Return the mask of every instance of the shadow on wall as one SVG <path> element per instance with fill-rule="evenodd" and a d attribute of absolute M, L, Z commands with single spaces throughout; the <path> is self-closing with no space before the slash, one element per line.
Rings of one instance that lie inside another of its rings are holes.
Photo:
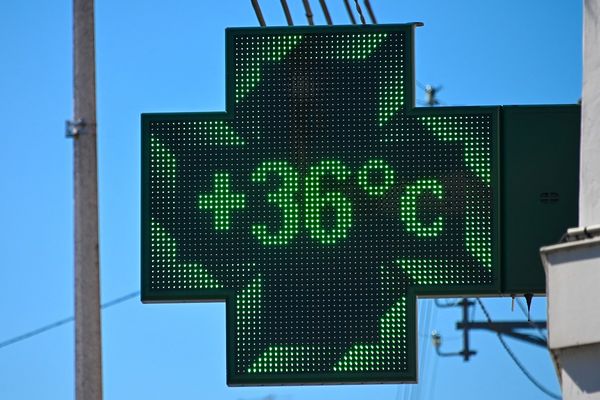
<path fill-rule="evenodd" d="M 579 395 L 584 394 L 587 396 L 593 395 L 589 398 L 600 398 L 600 373 L 597 369 L 597 364 L 600 357 L 600 344 L 593 344 L 572 348 L 555 350 L 559 357 L 561 366 L 563 369 L 562 375 L 563 393 L 567 398 L 572 395 Z"/>

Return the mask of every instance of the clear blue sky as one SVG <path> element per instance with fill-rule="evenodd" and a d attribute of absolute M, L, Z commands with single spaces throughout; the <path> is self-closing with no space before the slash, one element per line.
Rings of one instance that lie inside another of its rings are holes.
<path fill-rule="evenodd" d="M 70 1 L 3 0 L 0 4 L 0 268 L 0 341 L 73 314 L 73 238 L 72 142 L 64 137 L 64 121 L 72 117 L 72 19 Z M 224 28 L 235 26 L 258 26 L 249 0 L 210 1 L 98 0 L 96 10 L 102 298 L 104 302 L 139 289 L 140 205 L 140 112 L 224 111 Z M 444 349 L 451 352 L 462 346 L 453 324 L 460 318 L 459 309 L 435 309 L 428 300 L 420 302 L 421 310 L 432 309 L 422 327 L 421 385 L 386 385 L 261 388 L 228 388 L 225 383 L 225 335 L 224 304 L 146 305 L 134 299 L 103 311 L 104 390 L 106 399 L 259 399 L 271 394 L 278 399 L 402 399 L 459 398 L 464 399 L 547 398 L 523 377 L 492 333 L 473 333 L 472 346 L 479 352 L 468 364 L 457 358 L 437 358 L 428 342 L 428 333 L 435 328 L 445 336 Z M 541 104 L 578 102 L 581 84 L 581 1 L 509 0 L 498 2 L 475 0 L 436 1 L 371 0 L 380 23 L 425 22 L 416 35 L 416 71 L 418 81 L 444 86 L 439 98 L 448 105 Z M 0 350 L 0 399 L 69 399 L 74 397 L 74 353 L 73 324 L 69 324 Z M 547 351 L 508 340 L 511 346 L 537 379 L 558 393 L 557 379 Z M 510 299 L 485 300 L 495 319 L 523 319 L 520 311 L 510 312 Z M 278 0 L 260 1 L 269 26 L 286 23 Z M 327 0 L 335 24 L 349 23 L 341 0 Z M 300 0 L 288 0 L 297 24 L 305 24 Z M 545 319 L 545 300 L 534 299 L 533 317 Z M 317 23 L 325 23 L 316 0 L 311 1 Z"/>

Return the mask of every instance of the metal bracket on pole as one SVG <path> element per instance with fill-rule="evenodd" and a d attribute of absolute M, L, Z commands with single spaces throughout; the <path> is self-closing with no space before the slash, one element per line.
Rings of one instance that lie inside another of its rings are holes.
<path fill-rule="evenodd" d="M 470 340 L 469 336 L 471 330 L 485 330 L 510 337 L 524 342 L 542 347 L 547 347 L 547 341 L 545 338 L 519 332 L 516 330 L 529 329 L 547 329 L 547 323 L 544 321 L 508 321 L 497 322 L 481 321 L 471 321 L 469 317 L 469 309 L 476 304 L 468 299 L 463 299 L 455 304 L 441 304 L 435 303 L 440 307 L 444 308 L 451 307 L 462 307 L 462 322 L 456 322 L 456 330 L 463 330 L 463 350 L 455 352 L 445 352 L 441 351 L 442 337 L 437 331 L 433 331 L 431 337 L 432 343 L 436 351 L 439 356 L 461 356 L 464 361 L 470 361 L 468 360 L 478 352 L 470 348 Z"/>
<path fill-rule="evenodd" d="M 80 135 L 83 131 L 86 125 L 86 124 L 83 119 L 78 119 L 76 120 L 69 120 L 65 121 L 65 136 L 68 138 L 74 138 Z"/>

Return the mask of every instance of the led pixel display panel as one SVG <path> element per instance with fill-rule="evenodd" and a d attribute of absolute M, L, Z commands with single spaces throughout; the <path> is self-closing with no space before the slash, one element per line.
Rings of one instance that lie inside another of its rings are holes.
<path fill-rule="evenodd" d="M 378 26 L 227 29 L 226 34 L 227 68 L 227 112 L 220 113 L 143 114 L 142 119 L 142 300 L 148 302 L 227 301 L 227 378 L 230 385 L 416 381 L 416 296 L 455 295 L 497 293 L 499 286 L 497 227 L 497 165 L 498 107 L 414 108 L 413 25 L 382 25 Z"/>

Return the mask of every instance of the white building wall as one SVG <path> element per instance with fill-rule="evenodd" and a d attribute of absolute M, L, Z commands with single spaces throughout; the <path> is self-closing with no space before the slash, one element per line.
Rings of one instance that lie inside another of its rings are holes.
<path fill-rule="evenodd" d="M 584 0 L 583 71 L 582 110 L 581 160 L 580 179 L 580 198 L 579 225 L 584 226 L 596 224 L 600 224 L 600 0 Z"/>
<path fill-rule="evenodd" d="M 541 252 L 546 274 L 546 284 L 548 300 L 548 311 L 549 347 L 553 354 L 561 382 L 562 395 L 564 400 L 600 400 L 600 237 L 598 224 L 600 224 L 600 0 L 584 0 L 584 6 L 582 117 L 580 179 L 579 227 L 597 226 L 592 229 L 598 234 L 593 238 L 586 238 L 586 234 L 578 236 L 576 241 L 543 248 Z"/>

